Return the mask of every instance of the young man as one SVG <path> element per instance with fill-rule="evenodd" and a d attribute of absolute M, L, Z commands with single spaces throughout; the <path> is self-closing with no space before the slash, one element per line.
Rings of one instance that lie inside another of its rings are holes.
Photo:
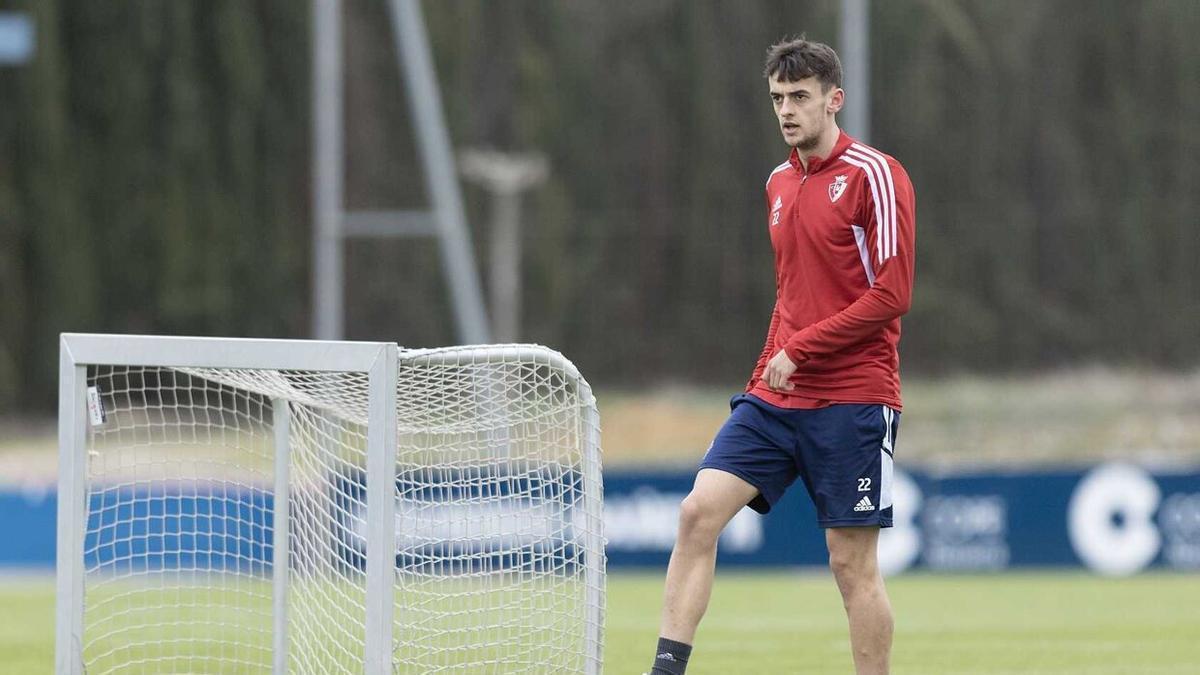
<path fill-rule="evenodd" d="M 744 393 L 731 400 L 732 413 L 703 459 L 692 492 L 682 501 L 677 539 L 668 568 L 654 675 L 684 674 L 695 633 L 711 594 L 718 534 L 744 505 L 765 514 L 797 477 L 801 479 L 816 507 L 819 525 L 825 529 L 830 564 L 847 611 L 854 665 L 859 675 L 887 674 L 893 629 L 891 608 L 877 564 L 878 532 L 892 524 L 892 455 L 901 407 L 897 352 L 901 316 L 909 309 L 914 264 L 914 197 L 909 178 L 897 161 L 841 132 L 834 118 L 844 103 L 840 61 L 830 46 L 799 39 L 775 44 L 768 52 L 765 74 L 784 141 L 791 147 L 790 157 L 771 172 L 766 183 L 767 229 L 774 249 L 777 298 L 763 350 Z"/>

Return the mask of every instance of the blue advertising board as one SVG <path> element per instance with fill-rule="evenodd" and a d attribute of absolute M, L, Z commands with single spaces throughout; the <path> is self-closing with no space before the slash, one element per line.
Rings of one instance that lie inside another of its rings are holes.
<path fill-rule="evenodd" d="M 1085 567 L 1104 574 L 1132 574 L 1149 568 L 1200 571 L 1200 470 L 1154 471 L 1118 462 L 1083 470 L 938 474 L 926 471 L 894 473 L 895 526 L 881 536 L 880 563 L 889 574 L 911 569 L 984 572 L 1026 567 Z M 147 568 L 202 567 L 258 572 L 271 562 L 272 495 L 263 489 L 190 490 L 189 494 L 160 494 L 152 501 L 126 487 L 96 493 L 89 504 L 88 568 L 134 566 Z M 605 530 L 609 567 L 665 566 L 674 541 L 679 505 L 693 483 L 692 471 L 609 471 L 605 475 Z M 826 564 L 823 532 L 815 525 L 815 512 L 799 483 L 765 517 L 744 508 L 724 531 L 717 554 L 721 566 L 801 566 Z M 53 491 L 0 491 L 0 567 L 48 567 L 54 565 L 56 501 Z M 360 556 L 357 517 L 344 509 L 330 509 L 330 530 L 340 539 L 330 545 L 351 557 Z M 398 544 L 415 535 L 401 531 L 408 527 L 433 527 L 414 518 L 398 518 Z M 360 482 L 352 473 L 332 482 L 349 499 Z M 482 530 L 472 535 L 485 545 L 506 534 Z M 436 495 L 420 493 L 422 513 Z M 503 529 L 505 513 L 487 520 Z M 399 565 L 413 564 L 398 555 Z"/>
<path fill-rule="evenodd" d="M 887 573 L 916 568 L 939 571 L 997 571 L 1015 567 L 1083 566 L 1105 574 L 1131 574 L 1150 567 L 1200 571 L 1200 471 L 1154 471 L 1127 464 L 1105 464 L 1087 471 L 983 472 L 948 474 L 896 471 L 893 484 L 895 527 L 881 535 L 880 563 Z M 673 543 L 679 503 L 691 487 L 691 472 L 606 473 L 606 531 L 609 566 L 665 566 Z M 718 564 L 737 566 L 780 565 L 825 565 L 827 552 L 812 504 L 798 482 L 765 517 L 743 508 L 723 534 L 718 549 Z"/>

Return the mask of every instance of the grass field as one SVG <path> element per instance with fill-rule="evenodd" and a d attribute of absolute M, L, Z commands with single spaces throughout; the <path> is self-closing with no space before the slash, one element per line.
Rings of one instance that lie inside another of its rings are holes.
<path fill-rule="evenodd" d="M 995 576 L 902 576 L 889 581 L 897 622 L 893 673 L 917 675 L 1085 674 L 1188 675 L 1200 672 L 1200 577 L 1181 575 L 1151 575 L 1115 580 L 1074 573 L 1024 573 Z M 766 574 L 723 574 L 719 576 L 708 616 L 700 629 L 689 675 L 733 675 L 755 673 L 850 674 L 848 640 L 839 597 L 826 575 L 777 572 Z M 54 594 L 51 578 L 12 578 L 0 581 L 0 673 L 46 673 L 52 670 Z M 606 673 L 641 673 L 646 667 L 654 645 L 661 590 L 661 574 L 610 574 L 608 601 Z"/>
<path fill-rule="evenodd" d="M 1113 580 L 1079 574 L 1009 574 L 998 576 L 902 576 L 888 582 L 897 622 L 892 672 L 911 675 L 1122 674 L 1139 675 L 1194 674 L 1200 672 L 1200 577 L 1160 575 Z M 847 633 L 840 600 L 831 580 L 823 575 L 774 574 L 718 577 L 709 612 L 699 632 L 688 675 L 751 673 L 852 673 Z M 610 584 L 606 672 L 625 674 L 645 669 L 655 632 L 661 580 L 656 576 L 618 576 Z"/>

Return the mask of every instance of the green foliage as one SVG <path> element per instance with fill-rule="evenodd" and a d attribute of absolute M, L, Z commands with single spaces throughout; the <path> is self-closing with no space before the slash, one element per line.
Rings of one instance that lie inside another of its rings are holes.
<path fill-rule="evenodd" d="M 37 57 L 26 67 L 0 71 L 0 143 L 10 149 L 0 160 L 0 239 L 3 243 L 4 319 L 0 324 L 0 406 L 45 407 L 52 393 L 59 331 L 93 331 L 252 335 L 296 334 L 303 330 L 308 230 L 305 199 L 308 120 L 307 15 L 299 3 L 189 2 L 76 2 L 18 3 L 36 17 Z"/>
<path fill-rule="evenodd" d="M 1143 2 L 902 1 L 872 4 L 872 142 L 907 165 L 918 194 L 918 286 L 905 328 L 904 357 L 907 372 L 1002 371 L 1099 360 L 1167 368 L 1200 362 L 1200 238 L 1195 231 L 1200 179 L 1200 5 L 1190 0 Z M 13 0 L 0 6 L 31 11 L 38 26 L 37 56 L 30 65 L 0 71 L 0 407 L 48 408 L 52 397 L 57 332 L 71 330 L 301 337 L 309 325 L 310 6 L 308 2 Z M 837 42 L 837 1 L 739 3 L 675 0 L 623 3 L 457 0 L 424 4 L 454 144 L 546 153 L 554 175 L 525 200 L 524 338 L 564 349 L 594 380 L 625 385 L 676 379 L 737 385 L 761 346 L 774 290 L 770 252 L 763 226 L 762 180 L 785 155 L 758 76 L 765 47 L 788 33 Z M 352 208 L 415 208 L 427 203 L 385 3 L 346 1 L 347 205 Z M 421 346 L 456 342 L 436 246 L 426 240 L 351 242 L 347 249 L 347 336 Z M 472 186 L 465 189 L 477 253 L 488 251 L 489 198 Z"/>

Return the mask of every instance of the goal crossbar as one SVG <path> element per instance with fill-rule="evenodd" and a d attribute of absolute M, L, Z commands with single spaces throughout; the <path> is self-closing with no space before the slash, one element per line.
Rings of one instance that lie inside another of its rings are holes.
<path fill-rule="evenodd" d="M 61 337 L 61 348 L 76 365 L 101 365 L 210 368 L 252 368 L 257 369 L 367 372 L 389 346 L 395 350 L 397 343 L 274 339 L 228 338 L 63 333 Z"/>

